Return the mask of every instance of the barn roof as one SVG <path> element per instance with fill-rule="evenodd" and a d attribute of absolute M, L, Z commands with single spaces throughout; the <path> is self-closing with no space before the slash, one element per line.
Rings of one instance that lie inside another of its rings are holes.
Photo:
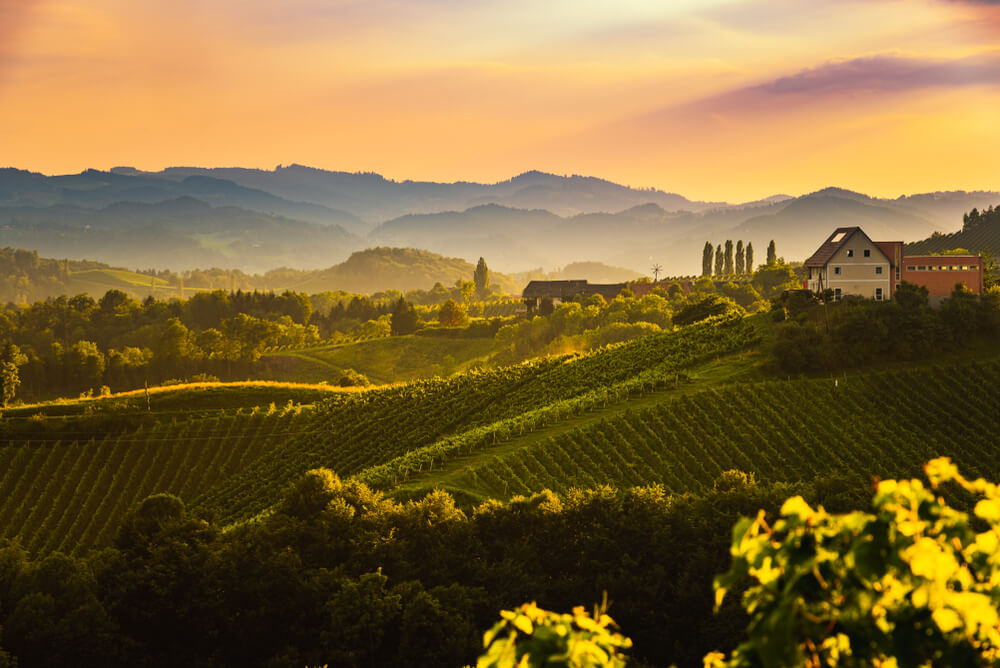
<path fill-rule="evenodd" d="M 615 298 L 621 291 L 627 287 L 626 283 L 610 284 L 590 284 L 585 280 L 565 280 L 543 281 L 533 280 L 525 287 L 522 294 L 522 298 L 527 299 L 548 298 L 565 300 L 580 295 L 586 295 L 601 294 L 608 301 Z"/>

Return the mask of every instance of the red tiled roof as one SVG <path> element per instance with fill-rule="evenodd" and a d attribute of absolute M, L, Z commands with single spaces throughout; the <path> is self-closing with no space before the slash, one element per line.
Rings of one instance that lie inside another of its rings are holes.
<path fill-rule="evenodd" d="M 804 262 L 804 266 L 809 267 L 824 267 L 830 259 L 847 241 L 856 231 L 860 231 L 860 227 L 843 227 L 836 229 L 820 247 L 817 251 Z"/>

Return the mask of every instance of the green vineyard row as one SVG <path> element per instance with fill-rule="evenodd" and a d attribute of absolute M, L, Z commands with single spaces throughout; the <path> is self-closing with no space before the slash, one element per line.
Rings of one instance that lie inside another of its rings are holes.
<path fill-rule="evenodd" d="M 629 410 L 578 429 L 487 459 L 451 482 L 482 496 L 507 497 L 550 489 L 561 493 L 571 488 L 609 484 L 622 487 L 661 483 L 669 493 L 694 492 L 710 488 L 721 472 L 735 468 L 769 481 L 797 481 L 831 474 L 887 478 L 919 474 L 921 463 L 938 456 L 949 456 L 965 471 L 990 479 L 1000 475 L 1000 412 L 996 408 L 1000 394 L 1000 363 L 992 362 L 942 368 L 884 372 L 842 379 L 776 381 L 732 386 L 683 395 L 639 411 Z"/>
<path fill-rule="evenodd" d="M 164 422 L 87 441 L 23 441 L 0 448 L 0 537 L 19 537 L 24 547 L 39 554 L 52 551 L 77 552 L 86 547 L 109 544 L 125 511 L 152 493 L 169 492 L 191 500 L 241 469 L 270 449 L 280 445 L 290 433 L 299 435 L 310 427 L 312 409 L 296 407 L 283 409 L 239 411 L 211 418 Z"/>
<path fill-rule="evenodd" d="M 317 421 L 329 430 L 330 439 L 304 442 L 274 450 L 197 501 L 229 522 L 260 511 L 274 503 L 289 483 L 304 471 L 318 467 L 328 467 L 343 475 L 361 474 L 362 479 L 383 488 L 452 454 L 484 446 L 517 433 L 534 430 L 600 403 L 625 399 L 631 392 L 659 387 L 673 382 L 680 371 L 698 361 L 744 348 L 758 339 L 754 329 L 739 317 L 722 317 L 672 333 L 649 336 L 633 342 L 611 346 L 583 356 L 540 360 L 520 365 L 457 375 L 452 377 L 330 399 L 319 406 Z"/>

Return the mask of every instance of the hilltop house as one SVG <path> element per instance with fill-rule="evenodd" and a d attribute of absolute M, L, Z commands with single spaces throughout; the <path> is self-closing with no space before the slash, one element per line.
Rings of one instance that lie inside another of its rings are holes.
<path fill-rule="evenodd" d="M 804 264 L 807 273 L 804 287 L 817 293 L 832 289 L 837 300 L 844 295 L 857 295 L 877 300 L 891 299 L 902 280 L 927 287 L 932 305 L 950 295 L 956 283 L 963 283 L 976 294 L 981 294 L 983 281 L 982 257 L 969 255 L 925 256 L 906 256 L 902 241 L 872 241 L 859 226 L 838 228 Z"/>

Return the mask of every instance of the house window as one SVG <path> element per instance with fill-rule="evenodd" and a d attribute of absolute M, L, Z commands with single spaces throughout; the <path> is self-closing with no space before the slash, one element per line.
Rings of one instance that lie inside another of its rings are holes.
<path fill-rule="evenodd" d="M 871 255 L 871 250 L 869 249 L 865 249 L 863 252 L 863 256 L 866 257 L 870 257 Z"/>
<path fill-rule="evenodd" d="M 838 267 L 834 267 L 834 274 L 836 275 L 840 275 L 841 273 L 841 267 L 837 266 Z"/>
<path fill-rule="evenodd" d="M 847 257 L 852 257 L 854 256 L 854 252 L 853 249 L 848 249 L 847 252 Z"/>
<path fill-rule="evenodd" d="M 838 301 L 841 299 L 842 292 L 841 288 L 835 288 L 834 293 L 834 299 Z"/>
<path fill-rule="evenodd" d="M 875 300 L 880 301 L 884 300 L 883 299 L 883 289 L 881 288 L 876 288 L 875 293 Z"/>
<path fill-rule="evenodd" d="M 911 265 L 907 267 L 908 272 L 909 271 L 913 271 L 917 269 L 917 267 Z"/>
<path fill-rule="evenodd" d="M 924 271 L 928 268 L 925 266 L 918 266 L 915 268 L 919 271 Z"/>
<path fill-rule="evenodd" d="M 875 274 L 877 275 L 881 275 L 883 272 L 883 267 L 881 266 L 876 266 L 875 269 Z"/>

